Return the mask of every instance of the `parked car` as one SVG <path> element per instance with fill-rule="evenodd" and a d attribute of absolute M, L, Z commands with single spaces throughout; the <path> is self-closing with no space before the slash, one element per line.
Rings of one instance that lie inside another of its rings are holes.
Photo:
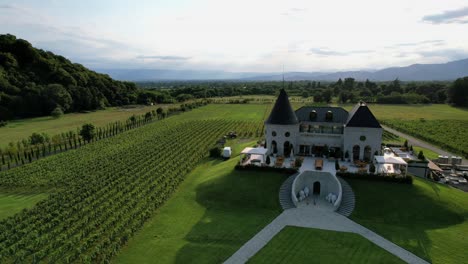
<path fill-rule="evenodd" d="M 224 147 L 223 151 L 222 152 L 222 156 L 224 159 L 228 159 L 230 158 L 232 154 L 232 150 L 231 147 Z"/>

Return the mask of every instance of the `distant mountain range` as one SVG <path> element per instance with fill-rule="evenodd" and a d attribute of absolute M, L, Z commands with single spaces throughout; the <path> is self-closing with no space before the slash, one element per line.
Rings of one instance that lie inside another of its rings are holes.
<path fill-rule="evenodd" d="M 394 67 L 373 71 L 353 71 L 331 72 L 288 72 L 284 73 L 284 78 L 289 81 L 298 80 L 335 81 L 341 78 L 353 77 L 357 80 L 388 81 L 393 80 L 397 78 L 403 81 L 437 81 L 453 80 L 460 77 L 468 76 L 468 59 L 464 59 L 441 64 L 415 64 L 404 67 Z M 108 74 L 115 79 L 133 81 L 151 81 L 174 80 L 217 80 L 250 81 L 280 81 L 283 77 L 282 73 L 235 72 L 215 71 L 181 70 L 141 69 L 95 69 L 96 71 Z"/>

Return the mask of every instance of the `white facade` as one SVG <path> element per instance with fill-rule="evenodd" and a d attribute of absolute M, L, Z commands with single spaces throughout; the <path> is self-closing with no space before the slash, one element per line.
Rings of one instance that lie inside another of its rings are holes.
<path fill-rule="evenodd" d="M 295 154 L 308 156 L 313 155 L 322 155 L 325 153 L 330 153 L 336 156 L 344 156 L 350 159 L 371 161 L 375 152 L 380 152 L 381 146 L 381 141 L 383 130 L 377 120 L 364 102 L 358 103 L 349 113 L 342 108 L 336 107 L 302 107 L 294 112 L 291 106 L 288 97 L 284 89 L 282 88 L 268 119 L 265 122 L 265 128 L 266 148 L 268 148 L 268 154 L 276 154 L 280 156 L 289 156 L 292 148 Z"/>
<path fill-rule="evenodd" d="M 343 146 L 344 152 L 348 151 L 350 159 L 367 160 L 372 160 L 373 157 L 376 151 L 380 154 L 382 139 L 383 128 L 350 127 L 345 127 L 344 132 L 344 137 Z M 357 157 L 357 153 L 356 149 L 359 149 L 359 156 Z"/>
<path fill-rule="evenodd" d="M 285 148 L 285 143 L 293 146 L 294 153 L 297 153 L 296 143 L 299 136 L 299 130 L 297 125 L 277 125 L 269 124 L 271 125 L 266 125 L 265 130 L 266 136 L 267 142 L 266 140 L 267 147 L 269 151 L 268 153 L 270 154 L 274 153 L 274 143 L 276 146 L 277 154 L 283 156 Z"/>
<path fill-rule="evenodd" d="M 268 154 L 276 154 L 280 156 L 289 156 L 288 146 L 291 146 L 295 155 L 319 155 L 325 149 L 340 151 L 343 156 L 348 152 L 348 159 L 355 160 L 372 160 L 376 152 L 380 154 L 383 130 L 380 126 L 377 121 L 364 104 L 361 104 L 356 107 L 364 107 L 367 109 L 360 109 L 349 114 L 345 110 L 337 108 L 327 108 L 326 110 L 333 109 L 337 114 L 341 112 L 341 123 L 335 120 L 315 122 L 311 120 L 304 120 L 304 109 L 302 109 L 296 124 L 279 124 L 265 123 L 265 130 L 266 146 L 268 149 Z M 313 112 L 319 114 L 324 112 L 323 109 L 317 113 L 314 109 Z M 366 118 L 372 119 L 372 122 L 367 122 Z M 350 123 L 355 126 L 346 126 Z M 374 127 L 365 127 L 366 124 Z"/>

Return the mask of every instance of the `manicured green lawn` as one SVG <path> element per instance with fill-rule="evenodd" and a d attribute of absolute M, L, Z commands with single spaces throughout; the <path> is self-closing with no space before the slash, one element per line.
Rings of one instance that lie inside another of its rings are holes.
<path fill-rule="evenodd" d="M 38 194 L 18 193 L 0 192 L 0 220 L 13 215 L 19 212 L 25 208 L 31 208 L 39 201 L 46 198 L 48 194 Z"/>
<path fill-rule="evenodd" d="M 238 160 L 238 156 L 226 161 L 207 159 L 189 174 L 172 197 L 134 237 L 130 240 L 128 244 L 113 261 L 119 263 L 221 263 L 230 256 L 246 242 L 277 216 L 281 211 L 278 199 L 278 193 L 280 186 L 287 176 L 275 173 L 239 172 L 233 169 Z M 243 147 L 252 145 L 253 141 L 236 146 L 234 150 L 237 154 Z"/>
<path fill-rule="evenodd" d="M 40 133 L 46 133 L 50 136 L 62 133 L 63 132 L 74 131 L 84 123 L 91 123 L 97 126 L 104 126 L 112 122 L 126 120 L 133 115 L 142 115 L 151 110 L 155 110 L 161 106 L 157 105 L 155 106 L 140 106 L 133 108 L 123 108 L 111 107 L 106 109 L 88 113 L 74 113 L 66 114 L 58 119 L 55 119 L 51 117 L 42 117 L 9 121 L 6 127 L 0 127 L 0 147 L 4 147 L 10 142 L 16 142 L 29 137 L 33 132 Z"/>
<path fill-rule="evenodd" d="M 356 207 L 350 218 L 384 237 L 423 258 L 433 263 L 466 263 L 468 256 L 468 193 L 443 185 L 429 182 L 415 177 L 413 185 L 394 184 L 356 180 L 349 181 L 356 195 Z"/>
<path fill-rule="evenodd" d="M 405 262 L 359 235 L 358 234 L 297 227 L 288 226 L 282 230 L 262 249 L 253 257 L 247 263 L 263 263 L 267 264 L 276 263 L 325 263 L 329 264 L 354 263 L 405 263 Z"/>
<path fill-rule="evenodd" d="M 419 151 L 423 151 L 424 156 L 429 159 L 431 160 L 436 159 L 438 158 L 439 154 L 428 149 L 420 147 L 413 147 L 413 150 L 416 155 L 418 155 Z"/>

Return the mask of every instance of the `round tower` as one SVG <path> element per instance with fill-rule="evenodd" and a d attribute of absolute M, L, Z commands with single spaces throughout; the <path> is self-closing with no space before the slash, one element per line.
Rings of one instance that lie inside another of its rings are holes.
<path fill-rule="evenodd" d="M 280 156 L 289 156 L 291 152 L 291 148 L 295 152 L 297 152 L 296 141 L 299 131 L 299 124 L 298 119 L 291 106 L 287 95 L 284 89 L 281 89 L 278 97 L 268 119 L 265 122 L 265 130 L 266 146 L 268 149 L 268 154 L 276 154 Z"/>

